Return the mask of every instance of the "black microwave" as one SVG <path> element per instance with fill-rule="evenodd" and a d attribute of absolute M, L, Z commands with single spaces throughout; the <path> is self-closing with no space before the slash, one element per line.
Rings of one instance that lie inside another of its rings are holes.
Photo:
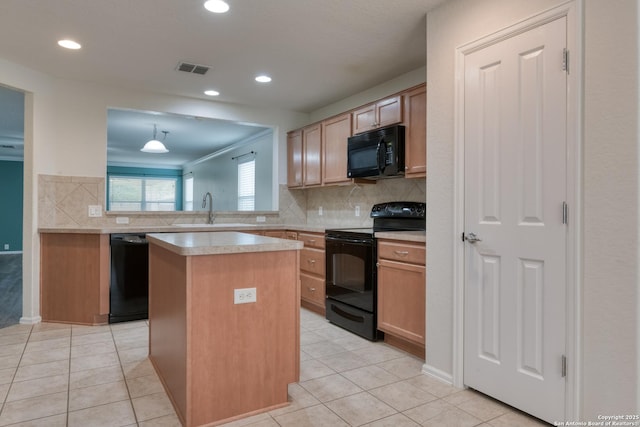
<path fill-rule="evenodd" d="M 405 135 L 405 126 L 395 125 L 359 134 L 348 138 L 347 156 L 348 162 L 346 175 L 350 178 L 359 178 L 376 179 L 403 176 L 405 171 L 404 155 Z"/>

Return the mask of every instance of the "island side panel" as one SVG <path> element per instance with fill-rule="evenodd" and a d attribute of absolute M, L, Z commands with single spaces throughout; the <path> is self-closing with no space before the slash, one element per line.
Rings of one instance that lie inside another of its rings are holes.
<path fill-rule="evenodd" d="M 149 244 L 149 357 L 163 383 L 181 421 L 186 425 L 187 409 L 187 355 L 187 327 L 186 323 L 187 297 L 187 284 L 189 277 L 188 258 L 178 255 L 154 244 Z"/>
<path fill-rule="evenodd" d="M 190 408 L 192 414 L 188 426 L 204 424 L 287 404 L 287 384 L 298 381 L 299 371 L 299 299 L 298 278 L 299 252 L 293 251 L 258 252 L 192 257 L 192 280 L 189 292 L 188 312 L 190 328 L 188 357 L 191 362 L 188 375 L 191 393 Z M 257 298 L 256 303 L 234 304 L 234 288 L 256 288 Z"/>
<path fill-rule="evenodd" d="M 98 234 L 44 233 L 40 235 L 41 243 L 41 308 L 43 321 L 91 325 L 108 323 L 109 310 L 109 263 L 110 252 L 108 235 Z"/>

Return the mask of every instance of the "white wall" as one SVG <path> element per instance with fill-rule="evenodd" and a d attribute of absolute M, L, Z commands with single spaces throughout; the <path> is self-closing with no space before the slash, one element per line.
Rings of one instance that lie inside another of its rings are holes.
<path fill-rule="evenodd" d="M 581 143 L 584 154 L 582 183 L 584 196 L 582 242 L 583 279 L 578 288 L 583 292 L 581 350 L 583 368 L 579 379 L 583 419 L 595 420 L 598 414 L 637 414 L 639 408 L 638 379 L 638 275 L 639 243 L 638 194 L 638 6 L 635 0 L 606 1 L 585 0 L 584 137 Z M 454 126 L 455 48 L 564 2 L 559 0 L 451 0 L 427 14 L 427 75 L 428 89 L 427 112 L 428 121 L 427 142 L 427 254 L 427 324 L 426 362 L 429 370 L 445 378 L 453 374 L 453 252 L 459 238 L 454 235 Z"/>

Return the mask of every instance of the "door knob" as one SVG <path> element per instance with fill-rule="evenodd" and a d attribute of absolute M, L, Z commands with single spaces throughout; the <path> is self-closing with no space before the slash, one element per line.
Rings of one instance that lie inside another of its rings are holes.
<path fill-rule="evenodd" d="M 481 241 L 483 241 L 474 233 L 472 232 L 464 235 L 464 240 L 468 241 L 470 243 L 475 243 Z"/>

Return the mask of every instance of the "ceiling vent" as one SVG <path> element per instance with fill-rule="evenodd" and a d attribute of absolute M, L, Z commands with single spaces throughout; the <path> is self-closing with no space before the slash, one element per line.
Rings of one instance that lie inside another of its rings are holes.
<path fill-rule="evenodd" d="M 180 62 L 176 69 L 179 71 L 195 74 L 202 75 L 206 74 L 209 71 L 210 67 L 205 65 L 196 64 L 185 62 Z"/>

